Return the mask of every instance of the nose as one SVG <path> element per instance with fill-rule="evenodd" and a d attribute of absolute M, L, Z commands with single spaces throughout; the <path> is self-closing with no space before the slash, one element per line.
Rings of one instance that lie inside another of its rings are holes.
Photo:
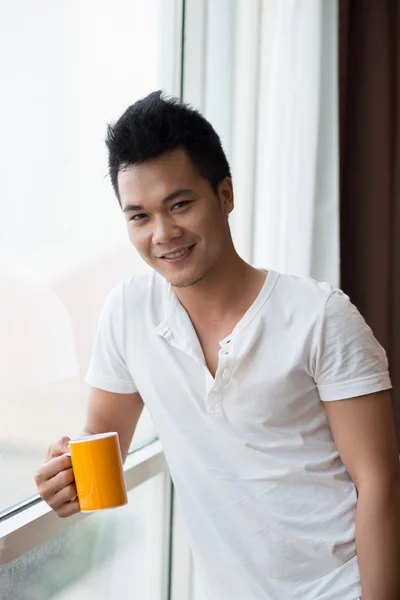
<path fill-rule="evenodd" d="M 158 219 L 155 223 L 152 239 L 154 245 L 168 244 L 172 239 L 181 237 L 183 233 L 182 228 L 177 225 L 171 218 L 163 217 Z"/>

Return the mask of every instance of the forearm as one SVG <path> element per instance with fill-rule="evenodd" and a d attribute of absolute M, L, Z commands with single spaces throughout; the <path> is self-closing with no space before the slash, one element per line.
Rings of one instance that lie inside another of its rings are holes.
<path fill-rule="evenodd" d="M 91 388 L 85 425 L 85 430 L 94 434 L 112 431 L 118 432 L 122 458 L 124 462 L 128 453 L 132 438 L 144 406 L 139 393 L 123 394 L 109 392 L 96 388 Z"/>
<path fill-rule="evenodd" d="M 357 509 L 356 526 L 356 539 L 358 559 L 361 577 L 362 593 L 362 600 L 400 600 L 400 484 L 398 480 L 389 485 L 376 481 L 360 486 Z"/>

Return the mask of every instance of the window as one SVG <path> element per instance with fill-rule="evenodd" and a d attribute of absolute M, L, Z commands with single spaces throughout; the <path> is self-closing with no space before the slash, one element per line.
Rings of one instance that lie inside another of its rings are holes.
<path fill-rule="evenodd" d="M 96 514 L 70 527 L 63 533 L 18 558 L 0 569 L 0 597 L 10 600 L 103 600 L 132 597 L 150 600 L 163 600 L 166 583 L 165 539 L 168 535 L 168 521 L 165 517 L 164 508 L 167 475 L 158 474 L 130 492 L 128 505 L 119 509 Z"/>
<path fill-rule="evenodd" d="M 2 484 L 0 491 L 0 513 L 35 494 L 33 474 L 44 458 L 48 444 L 62 435 L 76 436 L 83 426 L 87 394 L 83 380 L 89 360 L 98 314 L 107 292 L 120 280 L 145 268 L 128 242 L 123 220 L 108 178 L 104 140 L 107 122 L 116 119 L 127 106 L 154 89 L 164 89 L 167 93 L 179 94 L 180 43 L 179 0 L 72 0 L 57 2 L 50 0 L 16 0 L 0 5 L 0 58 L 2 77 L 0 108 L 2 119 L 0 191 L 1 203 L 0 237 L 0 461 Z M 134 441 L 137 447 L 155 436 L 149 417 L 144 413 Z"/>

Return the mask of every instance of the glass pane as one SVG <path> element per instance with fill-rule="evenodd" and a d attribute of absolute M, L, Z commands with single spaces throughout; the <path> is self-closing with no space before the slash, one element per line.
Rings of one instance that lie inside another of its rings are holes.
<path fill-rule="evenodd" d="M 161 600 L 165 559 L 163 555 L 165 518 L 164 510 L 165 496 L 165 475 L 161 474 L 149 480 L 129 493 L 129 503 L 125 507 L 95 514 L 73 526 L 69 530 L 0 569 L 0 598 L 10 600 L 103 600 L 136 598 L 146 600 Z"/>
<path fill-rule="evenodd" d="M 34 494 L 33 474 L 44 458 L 48 444 L 62 435 L 76 436 L 83 426 L 87 394 L 83 379 L 88 365 L 98 314 L 107 293 L 119 280 L 146 269 L 128 242 L 124 222 L 107 174 L 107 159 L 104 141 L 107 123 L 117 118 L 126 107 L 152 90 L 162 88 L 169 93 L 176 93 L 178 35 L 176 13 L 177 0 L 78 0 L 14 0 L 0 4 L 0 67 L 2 75 L 0 110 L 3 118 L 0 152 L 0 413 L 0 469 L 2 476 L 0 491 L 0 512 Z M 134 444 L 141 445 L 155 434 L 148 416 L 143 415 Z"/>
<path fill-rule="evenodd" d="M 205 598 L 201 582 L 199 578 L 198 570 L 197 570 L 195 565 L 193 561 L 192 566 L 192 596 L 190 600 L 205 600 Z"/>

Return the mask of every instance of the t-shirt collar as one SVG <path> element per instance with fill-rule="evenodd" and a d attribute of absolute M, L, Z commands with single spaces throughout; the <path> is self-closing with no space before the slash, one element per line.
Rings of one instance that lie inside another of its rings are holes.
<path fill-rule="evenodd" d="M 280 274 L 272 270 L 268 270 L 268 273 L 264 283 L 257 297 L 249 308 L 226 339 L 231 339 L 238 336 L 257 315 L 269 298 L 279 278 Z M 165 280 L 166 290 L 165 314 L 164 318 L 156 328 L 156 333 L 164 337 L 168 337 L 168 334 L 171 330 L 178 308 L 185 310 L 179 301 L 171 285 Z M 225 340 L 221 340 L 222 344 Z"/>

